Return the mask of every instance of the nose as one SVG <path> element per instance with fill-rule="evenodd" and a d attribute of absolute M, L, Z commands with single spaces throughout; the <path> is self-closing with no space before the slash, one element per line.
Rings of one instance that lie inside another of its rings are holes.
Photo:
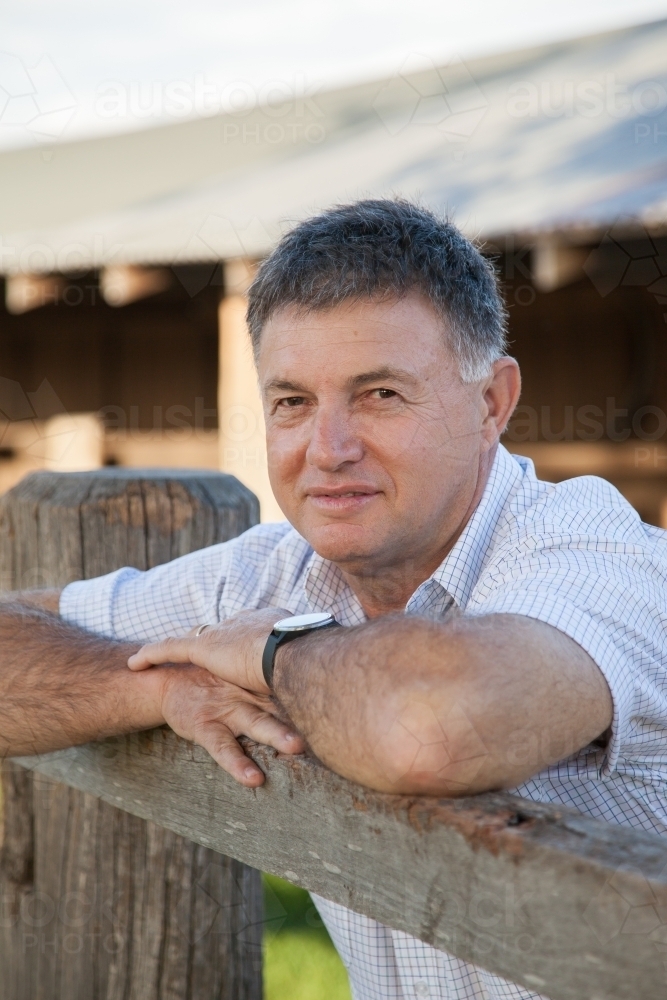
<path fill-rule="evenodd" d="M 323 406 L 319 405 L 312 425 L 312 431 L 306 455 L 309 464 L 324 472 L 335 472 L 346 464 L 360 461 L 364 451 L 362 442 L 355 432 L 349 415 L 344 408 Z"/>

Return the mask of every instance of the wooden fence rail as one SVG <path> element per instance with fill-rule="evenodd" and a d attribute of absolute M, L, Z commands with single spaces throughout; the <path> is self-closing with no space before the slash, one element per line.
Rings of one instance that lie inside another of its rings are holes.
<path fill-rule="evenodd" d="M 36 799 L 49 803 L 68 787 L 80 790 L 86 803 L 102 800 L 116 808 L 202 846 L 219 860 L 221 855 L 283 877 L 556 1000 L 663 1000 L 667 995 L 667 843 L 655 836 L 595 821 L 572 811 L 493 793 L 455 801 L 378 794 L 345 781 L 309 757 L 289 758 L 250 743 L 247 750 L 268 775 L 265 786 L 251 791 L 240 787 L 213 763 L 204 751 L 182 740 L 165 728 L 20 761 L 35 774 Z M 233 932 L 245 934 L 256 910 L 244 902 L 245 889 L 238 877 L 202 894 L 224 913 L 232 891 L 245 915 Z M 206 998 L 240 993 L 188 992 L 178 987 L 155 996 Z M 90 994 L 60 992 L 62 1000 L 87 1000 Z M 126 996 L 108 989 L 94 996 Z M 21 844 L 20 822 L 12 837 Z M 52 1000 L 52 993 L 32 994 Z"/>

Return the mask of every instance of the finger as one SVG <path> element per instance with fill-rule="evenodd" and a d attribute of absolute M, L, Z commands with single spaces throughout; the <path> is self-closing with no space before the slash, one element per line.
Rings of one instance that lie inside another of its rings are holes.
<path fill-rule="evenodd" d="M 222 769 L 228 773 L 238 782 L 247 787 L 258 787 L 264 783 L 265 777 L 261 769 L 248 758 L 230 730 L 226 725 L 216 721 L 207 721 L 198 725 L 195 732 L 195 741 L 205 749 Z"/>
<path fill-rule="evenodd" d="M 226 723 L 235 736 L 244 735 L 260 743 L 272 747 L 282 753 L 295 754 L 304 752 L 305 746 L 303 738 L 291 728 L 284 723 L 262 709 L 250 703 L 240 703 L 227 715 Z"/>
<path fill-rule="evenodd" d="M 138 671 L 146 669 L 152 666 L 167 663 L 183 663 L 190 662 L 191 642 L 190 637 L 182 638 L 169 638 L 157 642 L 146 644 L 128 658 L 128 666 L 131 670 Z"/>

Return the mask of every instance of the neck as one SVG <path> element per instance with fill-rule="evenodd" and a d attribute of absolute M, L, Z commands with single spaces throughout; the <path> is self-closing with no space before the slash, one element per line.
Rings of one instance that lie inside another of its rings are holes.
<path fill-rule="evenodd" d="M 357 598 L 368 618 L 372 618 L 403 610 L 415 590 L 432 575 L 453 548 L 479 503 L 485 488 L 497 449 L 497 445 L 480 457 L 476 481 L 472 496 L 453 530 L 446 531 L 446 540 L 436 547 L 413 557 L 403 554 L 400 563 L 375 568 L 371 566 L 366 567 L 360 572 L 351 572 L 340 567 L 343 576 Z"/>

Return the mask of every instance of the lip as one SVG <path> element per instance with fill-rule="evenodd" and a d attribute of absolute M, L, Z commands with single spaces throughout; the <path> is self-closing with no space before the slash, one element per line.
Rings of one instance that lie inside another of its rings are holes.
<path fill-rule="evenodd" d="M 359 510 L 380 495 L 380 491 L 365 484 L 345 484 L 337 487 L 314 487 L 306 491 L 307 500 L 317 509 L 323 512 L 351 512 Z"/>

